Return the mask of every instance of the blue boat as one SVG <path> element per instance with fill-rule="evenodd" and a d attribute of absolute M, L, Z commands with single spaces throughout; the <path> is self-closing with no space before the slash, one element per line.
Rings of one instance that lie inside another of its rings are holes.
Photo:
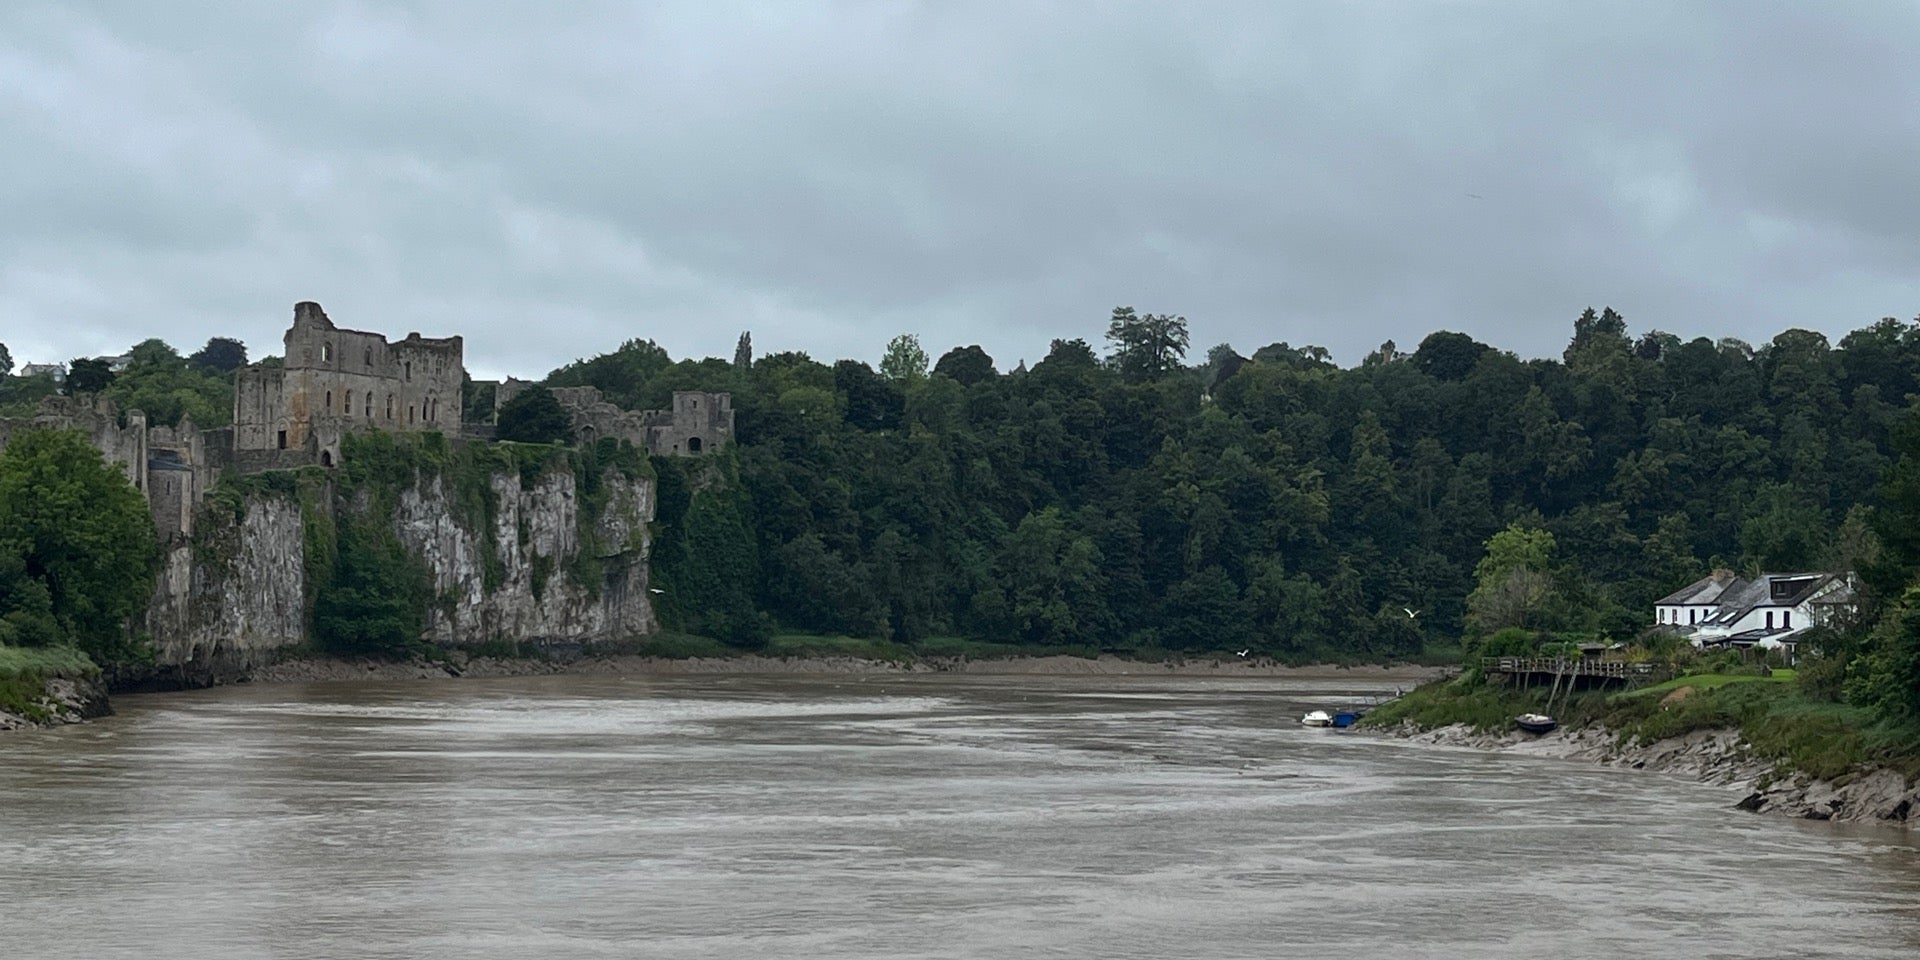
<path fill-rule="evenodd" d="M 1364 715 L 1363 711 L 1352 709 L 1345 709 L 1334 713 L 1332 717 L 1332 726 L 1336 728 L 1346 728 L 1351 726 Z"/>

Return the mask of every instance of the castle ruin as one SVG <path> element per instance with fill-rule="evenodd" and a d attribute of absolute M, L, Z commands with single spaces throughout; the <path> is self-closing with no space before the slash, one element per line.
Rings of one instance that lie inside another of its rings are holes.
<path fill-rule="evenodd" d="M 47 397 L 33 416 L 0 419 L 0 449 L 16 433 L 35 428 L 80 430 L 109 462 L 120 465 L 148 501 L 161 543 L 178 543 L 191 535 L 194 512 L 224 469 L 245 473 L 340 464 L 342 439 L 351 430 L 439 432 L 458 442 L 491 439 L 494 425 L 463 423 L 463 338 L 425 338 L 414 332 L 395 344 L 379 334 L 335 327 L 317 302 L 296 303 L 280 364 L 256 363 L 235 371 L 232 426 L 201 431 L 187 418 L 176 427 L 151 426 L 141 410 L 118 411 L 112 401 L 92 395 Z M 698 455 L 722 450 L 732 439 L 734 420 L 730 393 L 674 392 L 672 411 L 626 411 L 604 400 L 594 387 L 553 388 L 552 390 L 572 415 L 576 440 L 586 444 L 608 436 L 622 438 L 654 455 Z M 496 409 L 532 383 L 511 378 L 496 386 Z"/>
<path fill-rule="evenodd" d="M 652 454 L 661 456 L 696 455 L 721 451 L 731 442 L 734 429 L 734 414 L 729 393 L 674 391 L 671 410 L 627 411 L 604 399 L 597 387 L 549 387 L 549 391 L 571 417 L 572 430 L 577 443 L 589 444 L 603 437 L 618 437 Z M 534 384 L 511 378 L 495 386 L 495 412 Z"/>
<path fill-rule="evenodd" d="M 316 464 L 329 467 L 339 462 L 342 436 L 348 431 L 367 428 L 407 432 L 437 431 L 454 437 L 462 433 L 463 338 L 424 338 L 414 332 L 396 344 L 379 334 L 335 327 L 317 302 L 296 303 L 293 324 L 285 336 L 282 366 L 251 365 L 236 372 L 233 418 L 235 462 L 244 472 Z"/>

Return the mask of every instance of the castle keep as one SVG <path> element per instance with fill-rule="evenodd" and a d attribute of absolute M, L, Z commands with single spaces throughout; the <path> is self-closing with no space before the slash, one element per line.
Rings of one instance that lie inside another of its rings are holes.
<path fill-rule="evenodd" d="M 424 338 L 414 332 L 395 344 L 378 334 L 335 327 L 317 302 L 296 303 L 293 325 L 284 336 L 283 367 L 252 365 L 236 372 L 233 443 L 236 465 L 245 471 L 315 464 L 330 466 L 338 462 L 342 435 L 349 430 L 370 428 L 399 431 L 436 431 L 457 437 L 462 431 L 461 387 L 464 375 L 462 337 Z"/>

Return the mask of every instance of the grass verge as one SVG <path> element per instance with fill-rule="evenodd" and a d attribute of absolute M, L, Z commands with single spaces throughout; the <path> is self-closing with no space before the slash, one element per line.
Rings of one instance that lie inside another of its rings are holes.
<path fill-rule="evenodd" d="M 0 679 L 33 678 L 36 682 L 42 678 L 89 678 L 97 676 L 101 671 L 86 654 L 75 648 L 62 646 L 42 647 L 26 647 L 0 646 Z"/>

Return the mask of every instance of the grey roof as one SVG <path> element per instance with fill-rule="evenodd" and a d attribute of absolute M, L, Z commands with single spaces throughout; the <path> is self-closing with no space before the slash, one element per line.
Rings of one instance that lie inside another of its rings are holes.
<path fill-rule="evenodd" d="M 1709 576 L 1697 581 L 1666 597 L 1656 601 L 1656 605 L 1692 605 L 1711 604 L 1737 585 L 1743 585 L 1747 582 L 1738 577 L 1720 578 Z"/>
<path fill-rule="evenodd" d="M 1795 607 L 1835 579 L 1835 575 L 1818 573 L 1762 574 L 1753 581 L 1740 581 L 1737 589 L 1731 586 L 1721 594 L 1718 611 L 1702 625 L 1735 623 L 1756 607 Z M 1806 583 L 1789 595 L 1777 599 L 1772 596 L 1772 583 L 1777 580 L 1790 580 L 1805 579 Z"/>

